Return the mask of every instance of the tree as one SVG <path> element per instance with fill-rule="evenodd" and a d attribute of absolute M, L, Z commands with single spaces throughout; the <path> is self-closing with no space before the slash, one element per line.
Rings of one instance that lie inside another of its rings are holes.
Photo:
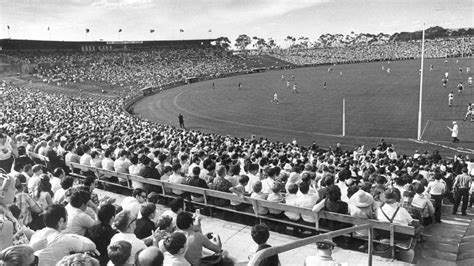
<path fill-rule="evenodd" d="M 230 47 L 230 40 L 226 37 L 220 37 L 216 39 L 216 45 L 217 45 L 226 50 L 228 50 Z"/>
<path fill-rule="evenodd" d="M 244 34 L 240 34 L 236 40 L 235 41 L 235 47 L 236 47 L 241 50 L 245 50 L 247 46 L 251 43 L 251 39 L 248 35 Z"/>

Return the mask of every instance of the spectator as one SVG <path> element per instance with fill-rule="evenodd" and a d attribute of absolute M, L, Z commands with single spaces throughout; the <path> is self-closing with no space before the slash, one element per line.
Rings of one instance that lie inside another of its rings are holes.
<path fill-rule="evenodd" d="M 67 213 L 65 208 L 61 205 L 52 205 L 44 212 L 44 218 L 45 228 L 35 232 L 32 237 L 30 244 L 36 252 L 35 253 L 39 258 L 39 266 L 46 265 L 44 266 L 54 265 L 62 259 L 63 257 L 68 255 L 72 252 L 76 253 L 79 252 L 96 251 L 96 246 L 92 241 L 82 236 L 75 234 L 68 234 L 64 232 L 67 224 Z"/>
<path fill-rule="evenodd" d="M 270 236 L 269 229 L 266 225 L 262 223 L 263 224 L 258 224 L 252 227 L 251 232 L 251 236 L 253 240 L 257 245 L 257 248 L 255 252 L 271 247 L 271 245 L 267 244 L 267 242 Z M 273 255 L 262 260 L 258 266 L 267 266 L 280 265 L 280 263 L 278 255 Z"/>
<path fill-rule="evenodd" d="M 301 194 L 297 197 L 297 206 L 304 208 L 311 209 L 313 208 L 318 201 L 319 197 L 318 194 L 309 194 L 309 184 L 305 182 L 301 182 L 299 185 L 299 190 Z M 307 223 L 314 225 L 315 221 L 315 217 L 314 216 L 306 215 L 301 215 L 302 220 Z"/>
<path fill-rule="evenodd" d="M 169 182 L 175 184 L 184 184 L 186 183 L 186 179 L 181 175 L 181 166 L 179 163 L 172 166 L 173 172 L 173 173 L 169 178 Z M 173 188 L 172 191 L 173 194 L 178 195 L 183 195 L 184 192 L 178 189 Z"/>
<path fill-rule="evenodd" d="M 267 201 L 279 203 L 284 203 L 285 198 L 282 195 L 280 191 L 281 191 L 282 187 L 281 183 L 279 181 L 275 181 L 271 189 L 271 193 L 268 195 L 267 200 Z M 283 215 L 283 211 L 281 210 L 273 209 L 269 208 L 269 213 L 273 216 L 280 218 L 284 217 Z"/>
<path fill-rule="evenodd" d="M 454 216 L 457 212 L 458 208 L 462 198 L 462 206 L 461 211 L 463 216 L 467 216 L 466 211 L 468 205 L 469 191 L 472 182 L 471 178 L 467 173 L 468 170 L 465 166 L 462 170 L 462 174 L 456 176 L 453 187 L 454 187 L 455 195 L 455 202 L 453 207 L 453 211 L 452 212 Z"/>
<path fill-rule="evenodd" d="M 141 218 L 136 220 L 136 228 L 134 232 L 138 239 L 143 239 L 152 235 L 155 229 L 155 225 L 153 221 L 155 215 L 156 205 L 152 203 L 146 203 L 142 205 L 141 210 Z"/>
<path fill-rule="evenodd" d="M 51 190 L 51 182 L 50 184 L 49 179 L 48 175 L 44 174 L 42 175 L 41 176 L 40 181 L 38 184 L 37 190 L 35 193 L 35 198 L 40 206 L 44 210 L 53 204 L 52 199 L 53 192 Z"/>
<path fill-rule="evenodd" d="M 74 266 L 79 265 L 96 266 L 100 266 L 99 261 L 87 254 L 73 254 L 64 257 L 55 265 L 60 266 Z"/>
<path fill-rule="evenodd" d="M 66 176 L 68 177 L 64 177 L 61 181 L 61 188 L 56 191 L 53 198 L 53 203 L 56 204 L 63 204 L 63 203 L 65 200 L 65 195 L 66 191 L 70 189 L 72 187 L 74 180 L 72 177 Z"/>
<path fill-rule="evenodd" d="M 4 264 L 1 264 L 7 266 L 26 265 L 38 265 L 38 257 L 34 255 L 34 251 L 30 245 L 23 244 L 19 245 L 16 245 L 8 247 L 0 252 L 0 261 Z"/>
<path fill-rule="evenodd" d="M 129 264 L 133 264 L 135 260 L 135 255 L 138 251 L 147 247 L 144 240 L 138 239 L 133 232 L 135 231 L 136 225 L 136 216 L 132 216 L 131 212 L 127 210 L 123 210 L 123 211 L 116 215 L 113 224 L 115 228 L 120 232 L 115 234 L 110 241 L 110 243 L 114 243 L 118 241 L 126 241 L 130 243 L 132 247 L 131 254 L 128 259 L 126 263 Z"/>
<path fill-rule="evenodd" d="M 434 221 L 438 223 L 441 223 L 441 218 L 442 198 L 446 191 L 446 184 L 442 179 L 442 175 L 439 173 L 435 173 L 434 178 L 434 180 L 430 181 L 427 188 L 427 192 L 431 195 L 431 197 L 434 201 L 434 205 L 433 207 L 435 208 L 434 215 Z M 473 198 L 471 193 L 471 195 L 471 201 Z M 472 186 L 471 184 L 471 188 L 472 190 Z M 471 206 L 472 208 L 472 204 L 471 202 Z"/>
<path fill-rule="evenodd" d="M 217 170 L 216 176 L 213 181 L 211 189 L 218 191 L 226 192 L 226 193 L 230 192 L 230 188 L 232 188 L 232 183 L 226 179 L 225 180 L 226 173 L 225 166 L 219 166 Z M 220 206 L 227 206 L 231 203 L 227 200 L 219 198 L 214 198 L 213 200 L 215 205 Z"/>
<path fill-rule="evenodd" d="M 51 178 L 50 176 L 51 190 L 53 194 L 54 195 L 61 187 L 61 183 L 62 179 L 66 176 L 64 170 L 61 168 L 55 168 L 53 172 Z"/>
<path fill-rule="evenodd" d="M 184 202 L 182 198 L 179 198 L 172 200 L 169 205 L 170 209 L 162 213 L 161 217 L 169 217 L 172 219 L 172 223 L 173 229 L 176 227 L 176 223 L 177 215 L 182 212 L 183 212 L 183 208 Z"/>
<path fill-rule="evenodd" d="M 164 258 L 163 254 L 159 249 L 159 248 L 152 246 L 140 251 L 139 252 L 136 256 L 135 266 L 154 266 L 171 265 L 175 265 L 173 264 L 164 264 Z"/>
<path fill-rule="evenodd" d="M 297 206 L 297 198 L 296 194 L 298 191 L 298 187 L 297 185 L 293 183 L 288 186 L 288 192 L 285 199 L 285 204 L 289 205 L 290 206 Z M 294 222 L 298 221 L 300 219 L 300 215 L 299 213 L 295 213 L 286 211 L 284 213 L 287 218 Z"/>
<path fill-rule="evenodd" d="M 341 264 L 336 262 L 332 257 L 332 251 L 336 245 L 337 244 L 332 241 L 328 239 L 329 240 L 323 240 L 319 241 L 316 243 L 317 247 L 317 252 L 316 256 L 309 256 L 305 258 L 305 262 L 304 264 L 305 266 L 316 265 L 331 265 L 338 266 L 343 264 Z"/>
<path fill-rule="evenodd" d="M 187 249 L 185 252 L 185 257 L 188 262 L 193 265 L 199 265 L 202 257 L 203 247 L 204 247 L 216 253 L 222 251 L 222 245 L 219 237 L 217 243 L 211 242 L 206 236 L 199 232 L 196 232 L 194 226 L 194 221 L 193 217 L 190 213 L 186 212 L 182 212 L 178 214 L 176 224 L 178 229 L 186 236 L 187 240 Z"/>
<path fill-rule="evenodd" d="M 99 262 L 101 265 L 105 265 L 109 259 L 107 255 L 107 247 L 109 246 L 111 238 L 118 232 L 116 230 L 112 229 L 111 224 L 115 217 L 115 206 L 108 204 L 100 207 L 98 214 L 98 218 L 100 223 L 94 225 L 86 231 L 85 236 L 93 241 L 97 249 L 100 254 L 98 257 Z"/>
<path fill-rule="evenodd" d="M 123 240 L 119 241 L 117 241 L 110 244 L 106 250 L 107 251 L 107 255 L 110 259 L 110 263 L 111 262 L 116 266 L 131 265 L 134 265 L 126 263 L 128 262 L 131 255 L 132 246 L 131 243 Z"/>
<path fill-rule="evenodd" d="M 232 193 L 233 195 L 244 198 L 242 197 L 246 196 L 245 188 L 247 185 L 249 181 L 249 177 L 246 175 L 241 175 L 239 179 L 239 184 L 236 186 L 229 189 Z M 247 204 L 236 201 L 230 201 L 231 206 L 235 209 L 239 211 L 243 210 L 247 206 L 249 206 Z"/>
<path fill-rule="evenodd" d="M 70 203 L 66 207 L 68 214 L 67 225 L 63 233 L 73 234 L 77 234 L 82 236 L 85 234 L 86 230 L 90 228 L 96 223 L 95 219 L 86 213 L 87 206 L 90 199 L 90 193 L 85 191 L 77 190 L 71 194 Z"/>
<path fill-rule="evenodd" d="M 132 216 L 137 217 L 142 205 L 145 201 L 147 198 L 147 196 L 144 190 L 140 188 L 135 188 L 132 193 L 132 196 L 126 197 L 122 200 L 121 205 L 122 209 L 131 212 Z"/>
<path fill-rule="evenodd" d="M 197 166 L 195 166 L 192 170 L 192 176 L 187 180 L 187 184 L 190 186 L 193 186 L 201 188 L 208 189 L 208 187 L 204 179 L 199 178 L 200 170 L 201 169 Z M 191 193 L 191 200 L 203 203 L 204 201 L 204 196 L 200 194 L 196 193 Z"/>
<path fill-rule="evenodd" d="M 163 240 L 164 254 L 164 265 L 188 266 L 192 265 L 185 259 L 187 240 L 186 235 L 180 232 L 175 232 L 170 235 Z M 194 265 L 199 265 L 198 263 Z"/>
<path fill-rule="evenodd" d="M 262 188 L 262 183 L 259 181 L 258 181 L 254 184 L 253 191 L 253 192 L 250 197 L 254 199 L 265 200 L 267 195 L 261 192 Z M 267 215 L 268 213 L 268 208 L 259 206 L 257 206 L 257 210 L 256 210 L 259 215 Z"/>
<path fill-rule="evenodd" d="M 407 226 L 412 223 L 413 219 L 406 209 L 398 205 L 400 199 L 400 195 L 398 189 L 394 188 L 390 188 L 385 191 L 382 195 L 383 205 L 377 209 L 376 214 L 377 220 Z"/>
<path fill-rule="evenodd" d="M 418 209 L 417 215 L 416 219 L 417 218 L 421 221 L 423 226 L 426 226 L 432 224 L 433 220 L 433 215 L 435 210 L 430 200 L 425 197 L 423 193 L 424 193 L 425 188 L 424 187 L 421 183 L 415 183 L 414 185 L 414 189 L 416 193 L 412 201 L 412 207 Z"/>

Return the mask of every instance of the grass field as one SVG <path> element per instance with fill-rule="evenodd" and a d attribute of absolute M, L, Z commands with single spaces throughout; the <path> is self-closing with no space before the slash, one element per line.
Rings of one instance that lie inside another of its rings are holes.
<path fill-rule="evenodd" d="M 300 144 L 306 145 L 314 141 L 324 146 L 340 142 L 347 146 L 361 143 L 371 146 L 383 137 L 396 143 L 400 142 L 405 150 L 418 149 L 417 143 L 404 143 L 408 138 L 416 139 L 419 95 L 419 73 L 420 63 L 417 59 L 407 61 L 368 63 L 333 66 L 333 71 L 328 73 L 328 67 L 316 67 L 276 71 L 231 77 L 215 80 L 215 90 L 212 89 L 212 81 L 191 84 L 143 99 L 135 107 L 135 112 L 145 118 L 164 123 L 177 124 L 177 113 L 182 113 L 188 128 L 203 131 L 249 138 L 251 134 L 275 141 L 290 142 L 294 136 Z M 460 59 L 458 64 L 454 58 L 445 63 L 443 59 L 425 60 L 425 69 L 423 103 L 423 139 L 428 141 L 458 148 L 474 149 L 474 123 L 462 121 L 468 102 L 474 101 L 474 88 L 466 85 L 469 74 L 465 72 L 466 66 L 472 65 L 473 60 L 469 58 Z M 460 123 L 460 144 L 450 145 L 450 132 L 445 126 L 451 126 L 454 119 Z M 344 97 L 346 102 L 346 138 L 339 138 L 342 132 L 342 102 Z M 300 94 L 293 94 L 291 89 L 286 88 L 286 79 L 290 80 L 293 73 Z M 463 81 L 465 88 L 463 95 L 457 97 L 455 89 L 459 81 Z M 447 97 L 450 90 L 455 90 L 454 107 L 448 107 Z M 449 72 L 448 89 L 444 89 L 440 83 L 445 71 Z M 276 91 L 280 101 L 279 105 L 269 102 Z M 382 66 L 390 67 L 391 73 L 382 70 Z M 461 65 L 465 69 L 461 75 L 457 70 Z M 240 91 L 237 87 L 239 81 L 244 85 Z M 323 81 L 327 81 L 327 90 L 323 89 Z M 429 71 L 430 64 L 434 64 L 434 71 Z M 284 73 L 285 80 L 280 79 Z"/>

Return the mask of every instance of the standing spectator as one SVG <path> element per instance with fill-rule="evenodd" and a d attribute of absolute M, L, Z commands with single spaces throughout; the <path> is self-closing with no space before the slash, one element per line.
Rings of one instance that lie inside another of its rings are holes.
<path fill-rule="evenodd" d="M 468 204 L 469 195 L 469 191 L 472 182 L 470 177 L 467 172 L 468 171 L 466 167 L 465 166 L 462 170 L 462 174 L 456 176 L 453 187 L 454 187 L 455 201 L 452 212 L 454 216 L 456 214 L 462 198 L 462 206 L 461 211 L 463 216 L 467 216 L 466 211 Z"/>
<path fill-rule="evenodd" d="M 30 243 L 39 258 L 39 266 L 47 266 L 54 265 L 64 257 L 74 252 L 74 253 L 91 251 L 95 251 L 96 247 L 94 243 L 88 238 L 74 234 L 68 234 L 64 232 L 67 224 L 67 219 L 68 215 L 65 208 L 61 205 L 52 205 L 44 212 L 44 222 L 46 226 L 45 228 L 34 233 Z"/>
<path fill-rule="evenodd" d="M 109 246 L 111 238 L 118 232 L 116 230 L 112 229 L 111 224 L 115 216 L 115 206 L 108 204 L 99 208 L 98 214 L 98 218 L 100 223 L 94 225 L 86 231 L 85 236 L 93 241 L 96 247 L 100 254 L 98 258 L 101 265 L 105 265 L 109 259 L 107 255 L 107 247 Z"/>
<path fill-rule="evenodd" d="M 251 232 L 251 236 L 254 242 L 258 245 L 256 250 L 255 253 L 261 250 L 271 247 L 271 245 L 267 244 L 267 242 L 270 236 L 269 230 L 268 226 L 262 223 L 263 224 L 258 224 L 252 227 Z M 275 266 L 280 265 L 280 263 L 278 255 L 273 255 L 262 260 L 258 266 Z"/>
<path fill-rule="evenodd" d="M 316 243 L 317 247 L 317 252 L 316 256 L 309 256 L 305 258 L 305 262 L 304 265 L 306 266 L 319 265 L 323 265 L 340 266 L 341 264 L 336 262 L 332 257 L 332 252 L 334 248 L 336 245 L 336 243 L 328 239 L 329 240 L 323 240 L 319 241 Z"/>
<path fill-rule="evenodd" d="M 442 179 L 442 175 L 439 173 L 435 173 L 434 178 L 434 180 L 429 182 L 427 189 L 427 191 L 431 196 L 431 197 L 434 201 L 434 221 L 438 223 L 441 223 L 441 216 L 442 200 L 443 196 L 446 191 L 446 185 L 444 181 Z M 472 200 L 472 193 L 471 195 L 471 202 Z M 472 190 L 472 185 L 471 188 Z"/>

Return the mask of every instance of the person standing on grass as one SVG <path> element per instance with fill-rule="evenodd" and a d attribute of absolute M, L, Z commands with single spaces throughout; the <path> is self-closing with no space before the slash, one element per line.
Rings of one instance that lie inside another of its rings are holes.
<path fill-rule="evenodd" d="M 184 120 L 184 119 L 181 113 L 179 114 L 178 115 L 178 119 L 180 128 L 181 128 L 185 129 Z"/>
<path fill-rule="evenodd" d="M 459 142 L 458 135 L 459 131 L 458 126 L 456 122 L 456 121 L 451 122 L 453 123 L 453 127 L 452 128 L 448 127 L 447 127 L 451 132 L 451 136 L 453 139 L 453 143 L 455 143 Z"/>
<path fill-rule="evenodd" d="M 453 91 L 451 91 L 448 95 L 448 106 L 451 107 L 453 102 L 454 96 Z"/>

